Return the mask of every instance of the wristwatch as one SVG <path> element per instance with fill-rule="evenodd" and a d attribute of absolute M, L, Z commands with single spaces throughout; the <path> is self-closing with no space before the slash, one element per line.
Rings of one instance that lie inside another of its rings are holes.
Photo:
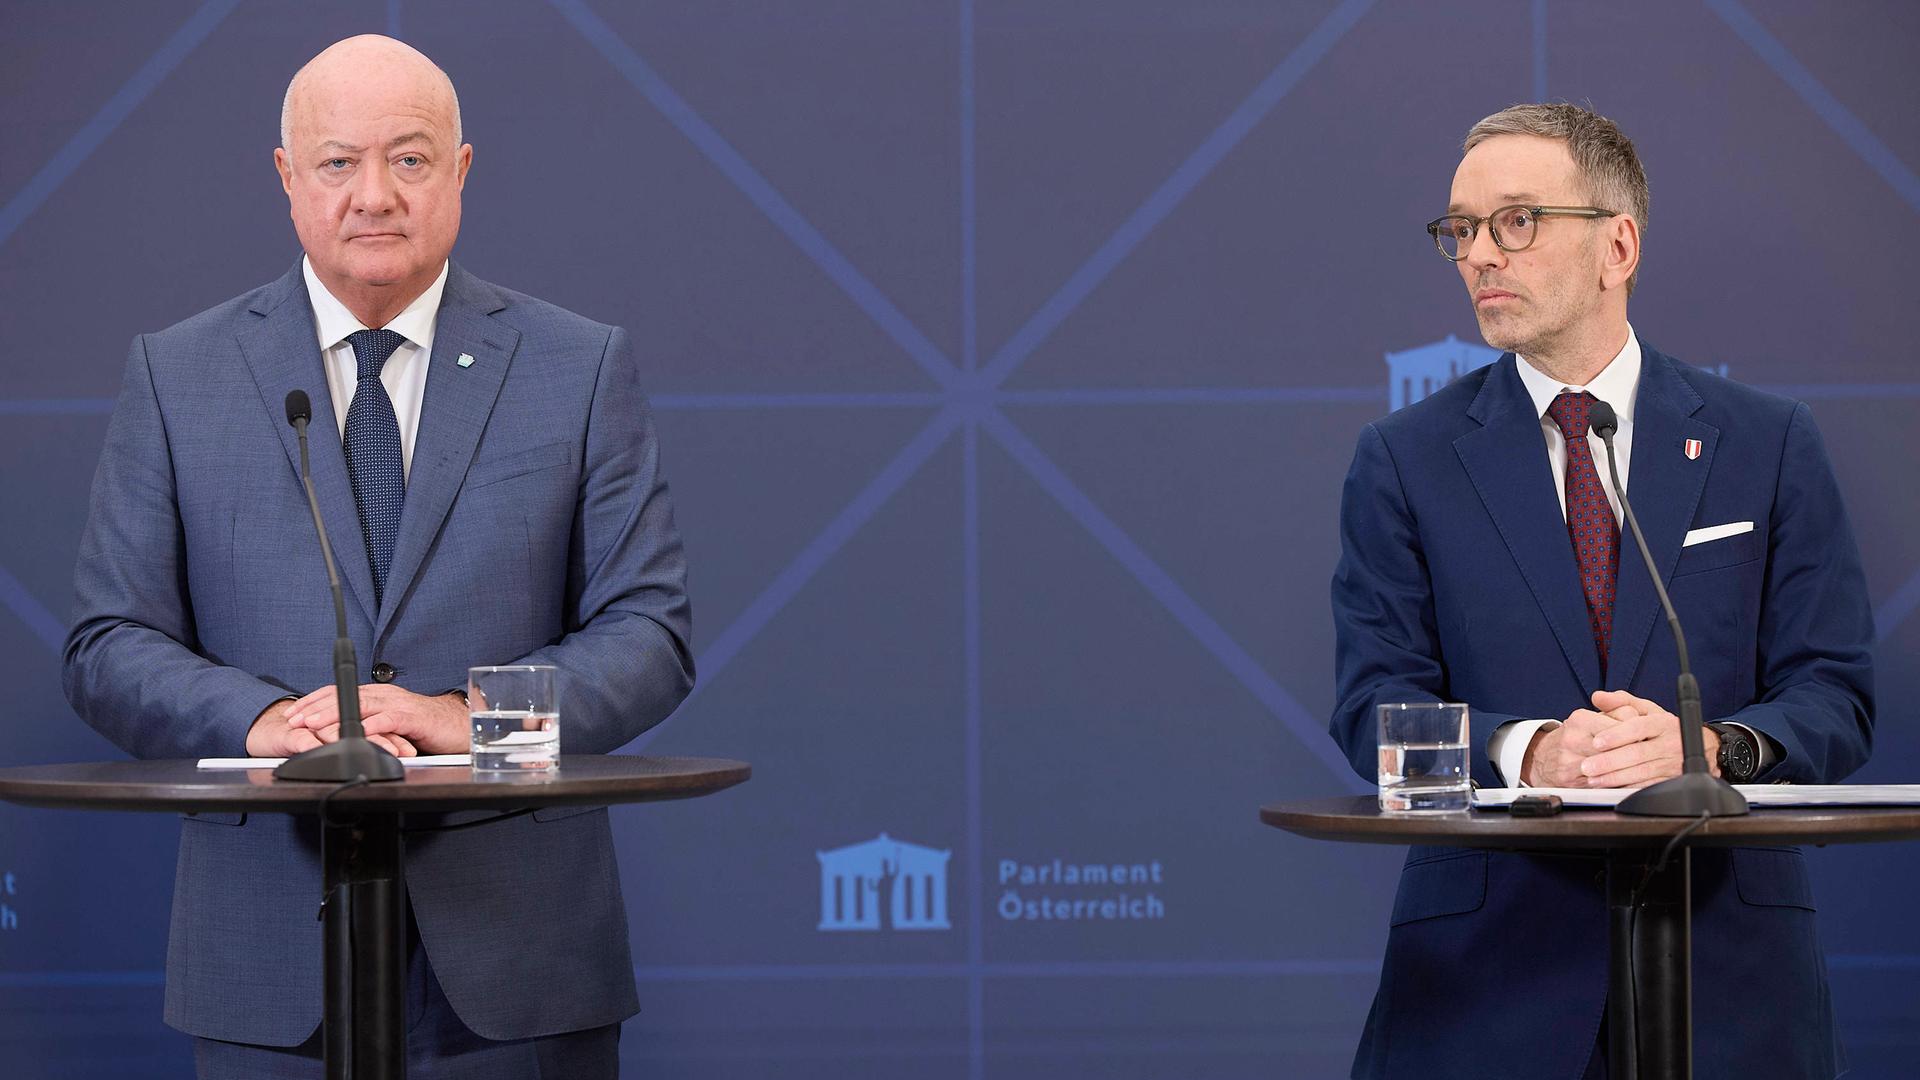
<path fill-rule="evenodd" d="M 1759 771 L 1758 747 L 1756 737 L 1746 729 L 1736 725 L 1716 722 L 1705 725 L 1718 735 L 1720 740 L 1717 763 L 1723 778 L 1733 783 L 1750 783 Z"/>

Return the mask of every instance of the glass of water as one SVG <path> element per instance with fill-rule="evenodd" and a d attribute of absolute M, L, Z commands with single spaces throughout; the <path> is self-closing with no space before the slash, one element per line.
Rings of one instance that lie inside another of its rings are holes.
<path fill-rule="evenodd" d="M 1378 708 L 1378 768 L 1379 804 L 1382 811 L 1401 813 L 1434 813 L 1466 810 L 1469 800 L 1469 708 L 1466 704 L 1442 703 L 1379 704 Z"/>
<path fill-rule="evenodd" d="M 558 767 L 559 733 L 554 667 L 546 665 L 513 665 L 469 668 L 468 698 L 471 723 L 471 762 L 475 774 L 499 774 L 554 771 Z"/>

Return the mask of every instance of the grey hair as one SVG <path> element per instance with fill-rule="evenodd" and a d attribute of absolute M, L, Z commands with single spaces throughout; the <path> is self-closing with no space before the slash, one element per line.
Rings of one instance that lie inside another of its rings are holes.
<path fill-rule="evenodd" d="M 1650 197 L 1647 177 L 1633 144 L 1614 122 L 1586 108 L 1569 103 L 1516 104 L 1480 120 L 1469 129 L 1462 146 L 1463 154 L 1488 139 L 1504 135 L 1527 135 L 1564 141 L 1595 205 L 1633 217 L 1643 238 L 1647 229 Z M 1629 296 L 1637 283 L 1638 267 L 1626 283 Z"/>
<path fill-rule="evenodd" d="M 305 70 L 304 66 L 290 81 L 283 98 L 280 122 L 280 146 L 291 151 L 292 110 L 296 89 Z M 450 101 L 453 132 L 453 145 L 456 149 L 463 144 L 463 132 L 459 100 L 451 78 L 435 64 L 435 70 L 443 81 Z"/>

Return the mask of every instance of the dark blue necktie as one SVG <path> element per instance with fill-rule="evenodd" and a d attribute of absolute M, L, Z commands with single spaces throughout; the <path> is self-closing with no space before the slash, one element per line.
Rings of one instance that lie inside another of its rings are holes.
<path fill-rule="evenodd" d="M 349 477 L 372 572 L 377 607 L 381 603 L 392 559 L 406 491 L 400 434 L 394 407 L 380 379 L 381 368 L 406 338 L 396 332 L 382 329 L 358 331 L 348 336 L 357 360 L 357 384 L 346 417 L 344 451 Z"/>

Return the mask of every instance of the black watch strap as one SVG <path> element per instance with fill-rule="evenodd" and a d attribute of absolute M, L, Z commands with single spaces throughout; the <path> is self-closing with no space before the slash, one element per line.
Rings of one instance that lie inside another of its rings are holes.
<path fill-rule="evenodd" d="M 1759 749 L 1756 736 L 1748 730 L 1737 725 L 1716 722 L 1705 725 L 1717 733 L 1720 739 L 1717 763 L 1723 779 L 1733 783 L 1749 783 L 1756 777 L 1759 771 Z"/>

